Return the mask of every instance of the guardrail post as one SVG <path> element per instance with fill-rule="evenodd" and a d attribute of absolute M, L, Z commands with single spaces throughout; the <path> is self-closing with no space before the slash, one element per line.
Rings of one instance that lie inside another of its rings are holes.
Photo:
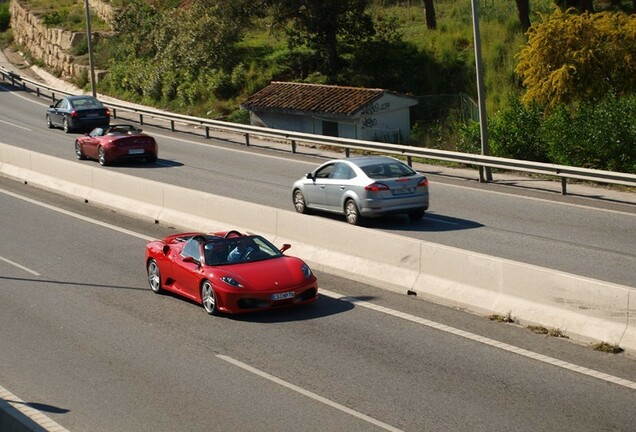
<path fill-rule="evenodd" d="M 292 154 L 295 154 L 296 152 L 296 142 L 295 140 L 291 140 L 291 150 Z"/>
<path fill-rule="evenodd" d="M 561 178 L 562 194 L 563 195 L 567 195 L 567 178 L 563 177 Z"/>
<path fill-rule="evenodd" d="M 174 120 L 170 120 L 171 127 L 171 131 L 173 132 L 175 131 L 174 124 Z"/>
<path fill-rule="evenodd" d="M 205 126 L 205 136 L 206 138 L 210 138 L 209 129 L 209 127 L 207 126 Z"/>
<path fill-rule="evenodd" d="M 53 92 L 51 92 L 51 98 L 54 103 L 55 101 L 55 93 Z"/>
<path fill-rule="evenodd" d="M 39 87 L 36 87 L 36 93 L 37 97 L 40 97 L 40 91 Z"/>
<path fill-rule="evenodd" d="M 139 121 L 140 125 L 141 125 L 145 124 L 143 122 L 143 114 L 139 114 Z"/>
<path fill-rule="evenodd" d="M 26 84 L 24 81 L 22 84 L 23 91 L 26 91 L 27 89 Z"/>
<path fill-rule="evenodd" d="M 243 135 L 245 136 L 245 140 L 246 146 L 250 147 L 250 140 L 249 135 L 250 134 L 246 133 Z"/>
<path fill-rule="evenodd" d="M 412 158 L 411 156 L 407 156 L 407 164 L 410 166 L 408 167 L 412 167 Z"/>
<path fill-rule="evenodd" d="M 113 111 L 113 118 L 116 119 L 117 119 L 117 115 L 116 108 L 113 108 L 112 113 Z"/>
<path fill-rule="evenodd" d="M 350 150 L 347 146 L 345 149 L 345 157 L 347 157 L 347 159 L 350 155 Z"/>
<path fill-rule="evenodd" d="M 11 77 L 11 81 L 13 87 L 15 84 L 15 78 L 12 74 Z"/>

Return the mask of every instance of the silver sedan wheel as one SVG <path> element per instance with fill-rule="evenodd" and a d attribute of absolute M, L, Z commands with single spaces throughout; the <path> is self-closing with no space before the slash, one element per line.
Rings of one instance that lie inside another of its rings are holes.
<path fill-rule="evenodd" d="M 214 290 L 211 283 L 207 280 L 202 284 L 201 291 L 201 296 L 202 304 L 206 312 L 211 315 L 215 315 L 219 313 L 216 306 L 216 299 Z"/>
<path fill-rule="evenodd" d="M 294 205 L 295 208 L 298 213 L 306 213 L 307 209 L 303 193 L 299 190 L 295 190 L 294 193 L 293 197 Z"/>
<path fill-rule="evenodd" d="M 153 259 L 149 261 L 147 268 L 148 278 L 149 287 L 153 292 L 158 293 L 162 290 L 161 281 L 160 271 L 156 261 Z"/>
<path fill-rule="evenodd" d="M 47 113 L 46 118 L 46 123 L 48 128 L 53 128 L 53 124 L 52 123 L 49 115 Z"/>
<path fill-rule="evenodd" d="M 350 199 L 345 202 L 345 214 L 347 222 L 353 225 L 360 225 L 361 217 L 359 213 L 358 208 L 354 201 Z"/>

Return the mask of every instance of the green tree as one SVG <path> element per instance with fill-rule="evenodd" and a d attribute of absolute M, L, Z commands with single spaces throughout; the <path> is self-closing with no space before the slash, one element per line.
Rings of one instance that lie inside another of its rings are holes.
<path fill-rule="evenodd" d="M 286 32 L 290 49 L 305 46 L 315 51 L 323 60 L 328 75 L 333 77 L 338 73 L 340 57 L 339 48 L 343 46 L 354 46 L 372 35 L 374 31 L 372 18 L 365 12 L 370 0 L 269 0 L 271 6 L 276 27 L 282 29 Z"/>
<path fill-rule="evenodd" d="M 593 14 L 586 13 L 580 14 L 556 10 L 550 17 L 542 16 L 542 22 L 533 25 L 529 31 L 529 41 L 518 55 L 519 62 L 515 70 L 521 78 L 526 89 L 523 102 L 535 101 L 550 108 L 562 103 L 571 104 L 580 101 L 592 101 L 599 100 L 609 93 L 619 96 L 636 92 L 636 16 L 619 13 L 604 12 Z"/>

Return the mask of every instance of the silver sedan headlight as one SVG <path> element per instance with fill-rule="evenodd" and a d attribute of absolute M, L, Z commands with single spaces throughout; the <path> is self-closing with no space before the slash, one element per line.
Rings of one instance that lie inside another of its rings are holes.
<path fill-rule="evenodd" d="M 237 281 L 233 278 L 229 276 L 224 276 L 219 279 L 225 283 L 234 287 L 238 287 L 242 288 L 244 286 Z"/>

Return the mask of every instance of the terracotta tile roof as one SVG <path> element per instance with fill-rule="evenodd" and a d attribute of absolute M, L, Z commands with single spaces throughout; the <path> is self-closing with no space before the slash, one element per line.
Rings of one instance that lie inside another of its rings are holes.
<path fill-rule="evenodd" d="M 272 82 L 270 85 L 250 96 L 241 106 L 246 109 L 251 110 L 282 111 L 300 111 L 327 114 L 337 114 L 352 115 L 364 106 L 379 98 L 386 92 L 382 89 L 374 89 L 288 82 Z"/>

